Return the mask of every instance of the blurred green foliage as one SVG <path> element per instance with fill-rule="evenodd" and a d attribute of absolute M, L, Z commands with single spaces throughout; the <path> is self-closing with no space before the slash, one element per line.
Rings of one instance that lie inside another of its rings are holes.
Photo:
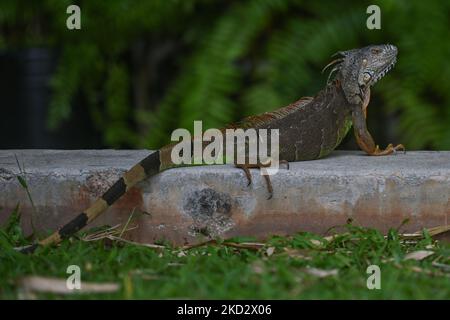
<path fill-rule="evenodd" d="M 77 112 L 74 97 L 81 94 L 89 105 L 90 118 L 101 134 L 105 145 L 156 148 L 169 141 L 171 130 L 180 127 L 191 128 L 194 120 L 202 119 L 205 127 L 219 127 L 248 115 L 275 109 L 301 97 L 315 95 L 324 85 L 327 77 L 319 72 L 334 52 L 377 43 L 393 43 L 400 49 L 397 67 L 374 88 L 369 109 L 370 127 L 375 127 L 375 131 L 400 140 L 388 142 L 403 143 L 410 149 L 450 149 L 450 65 L 446 60 L 450 55 L 449 27 L 450 1 L 412 1 L 408 0 L 354 1 L 251 0 L 243 1 L 218 0 L 82 1 L 58 0 L 28 1 L 3 1 L 0 5 L 0 48 L 13 48 L 31 46 L 49 46 L 60 50 L 59 66 L 51 84 L 54 94 L 48 116 L 48 125 L 54 128 Z M 72 32 L 66 28 L 67 6 L 73 3 L 81 5 L 82 30 Z M 381 7 L 381 30 L 367 30 L 366 25 L 366 8 L 371 3 Z"/>

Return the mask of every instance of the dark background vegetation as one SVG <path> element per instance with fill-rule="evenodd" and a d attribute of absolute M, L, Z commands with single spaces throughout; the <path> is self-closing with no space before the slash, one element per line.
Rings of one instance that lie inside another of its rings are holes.
<path fill-rule="evenodd" d="M 450 50 L 449 31 L 450 1 L 431 1 L 389 0 L 382 1 L 218 0 L 81 1 L 47 0 L 38 1 L 2 0 L 0 4 L 0 148 L 157 148 L 169 141 L 171 130 L 180 127 L 190 128 L 195 120 L 204 120 L 204 127 L 219 127 L 248 115 L 276 109 L 304 96 L 312 96 L 325 85 L 327 75 L 319 73 L 334 52 L 371 44 L 392 43 L 400 49 L 397 66 L 373 88 L 369 114 L 369 127 L 379 144 L 404 143 L 408 149 L 450 149 Z M 66 7 L 77 3 L 81 8 L 81 30 L 70 31 L 66 27 Z M 374 3 L 381 7 L 381 30 L 367 30 L 366 25 L 366 7 Z M 353 138 L 350 134 L 343 147 L 354 148 Z"/>

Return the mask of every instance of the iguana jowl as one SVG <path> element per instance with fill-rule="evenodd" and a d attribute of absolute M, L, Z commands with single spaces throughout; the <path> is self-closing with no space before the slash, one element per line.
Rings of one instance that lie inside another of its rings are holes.
<path fill-rule="evenodd" d="M 366 126 L 366 109 L 370 99 L 370 88 L 390 70 L 396 62 L 397 48 L 392 45 L 372 45 L 360 49 L 338 52 L 339 57 L 327 66 L 333 66 L 330 75 L 335 73 L 335 77 L 313 98 L 303 98 L 283 108 L 256 116 L 249 117 L 231 127 L 237 128 L 274 129 L 279 129 L 279 159 L 286 161 L 295 161 L 319 159 L 327 155 L 338 146 L 353 124 L 356 140 L 361 149 L 369 155 L 376 156 L 387 155 L 404 148 L 401 144 L 394 147 L 391 143 L 386 149 L 382 150 L 375 144 Z M 151 154 L 130 169 L 87 209 L 57 231 L 47 238 L 21 250 L 25 252 L 32 252 L 36 247 L 54 244 L 75 233 L 96 218 L 132 187 L 137 183 L 164 170 L 174 167 L 187 165 L 175 165 L 171 159 L 171 150 L 175 144 L 170 144 Z M 248 167 L 259 167 L 263 165 L 238 165 L 244 169 L 250 183 L 251 178 Z M 268 180 L 269 191 L 271 192 L 270 180 Z"/>

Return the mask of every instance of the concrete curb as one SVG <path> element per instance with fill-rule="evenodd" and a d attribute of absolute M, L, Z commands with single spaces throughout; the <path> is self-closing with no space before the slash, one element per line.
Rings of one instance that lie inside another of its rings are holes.
<path fill-rule="evenodd" d="M 331 227 L 344 224 L 351 217 L 355 224 L 377 228 L 384 232 L 401 224 L 407 217 L 411 221 L 402 229 L 409 233 L 422 228 L 448 224 L 450 215 L 450 152 L 412 152 L 385 157 L 370 157 L 358 152 L 336 151 L 329 158 L 313 161 L 291 163 L 289 170 L 281 169 L 277 175 L 271 177 L 275 192 L 272 200 L 267 200 L 267 192 L 264 180 L 257 170 L 252 170 L 254 184 L 248 187 L 243 171 L 227 165 L 170 169 L 136 186 L 92 225 L 98 225 L 124 223 L 135 208 L 149 215 L 137 215 L 136 221 L 139 227 L 128 234 L 131 239 L 144 242 L 152 242 L 164 239 L 176 244 L 195 243 L 209 237 L 253 236 L 263 238 L 271 234 L 290 234 L 300 231 L 309 231 L 323 234 Z M 127 169 L 146 156 L 150 151 L 102 150 L 0 150 L 0 223 L 4 222 L 18 202 L 21 206 L 24 230 L 30 232 L 30 217 L 33 211 L 25 191 L 20 185 L 16 177 L 18 170 L 14 153 L 25 167 L 25 174 L 37 211 L 33 219 L 38 230 L 54 230 L 87 207 L 94 199 L 100 195 Z"/>

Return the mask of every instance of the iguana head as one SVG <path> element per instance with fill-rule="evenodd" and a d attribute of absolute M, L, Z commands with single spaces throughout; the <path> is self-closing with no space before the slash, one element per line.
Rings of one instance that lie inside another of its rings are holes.
<path fill-rule="evenodd" d="M 373 45 L 362 48 L 339 52 L 340 58 L 333 61 L 332 64 L 336 63 L 330 74 L 334 71 L 338 71 L 336 78 L 340 80 L 341 85 L 348 101 L 353 104 L 358 104 L 362 102 L 370 87 L 383 77 L 394 65 L 396 61 L 397 51 L 397 47 L 387 44 L 385 45 Z"/>

